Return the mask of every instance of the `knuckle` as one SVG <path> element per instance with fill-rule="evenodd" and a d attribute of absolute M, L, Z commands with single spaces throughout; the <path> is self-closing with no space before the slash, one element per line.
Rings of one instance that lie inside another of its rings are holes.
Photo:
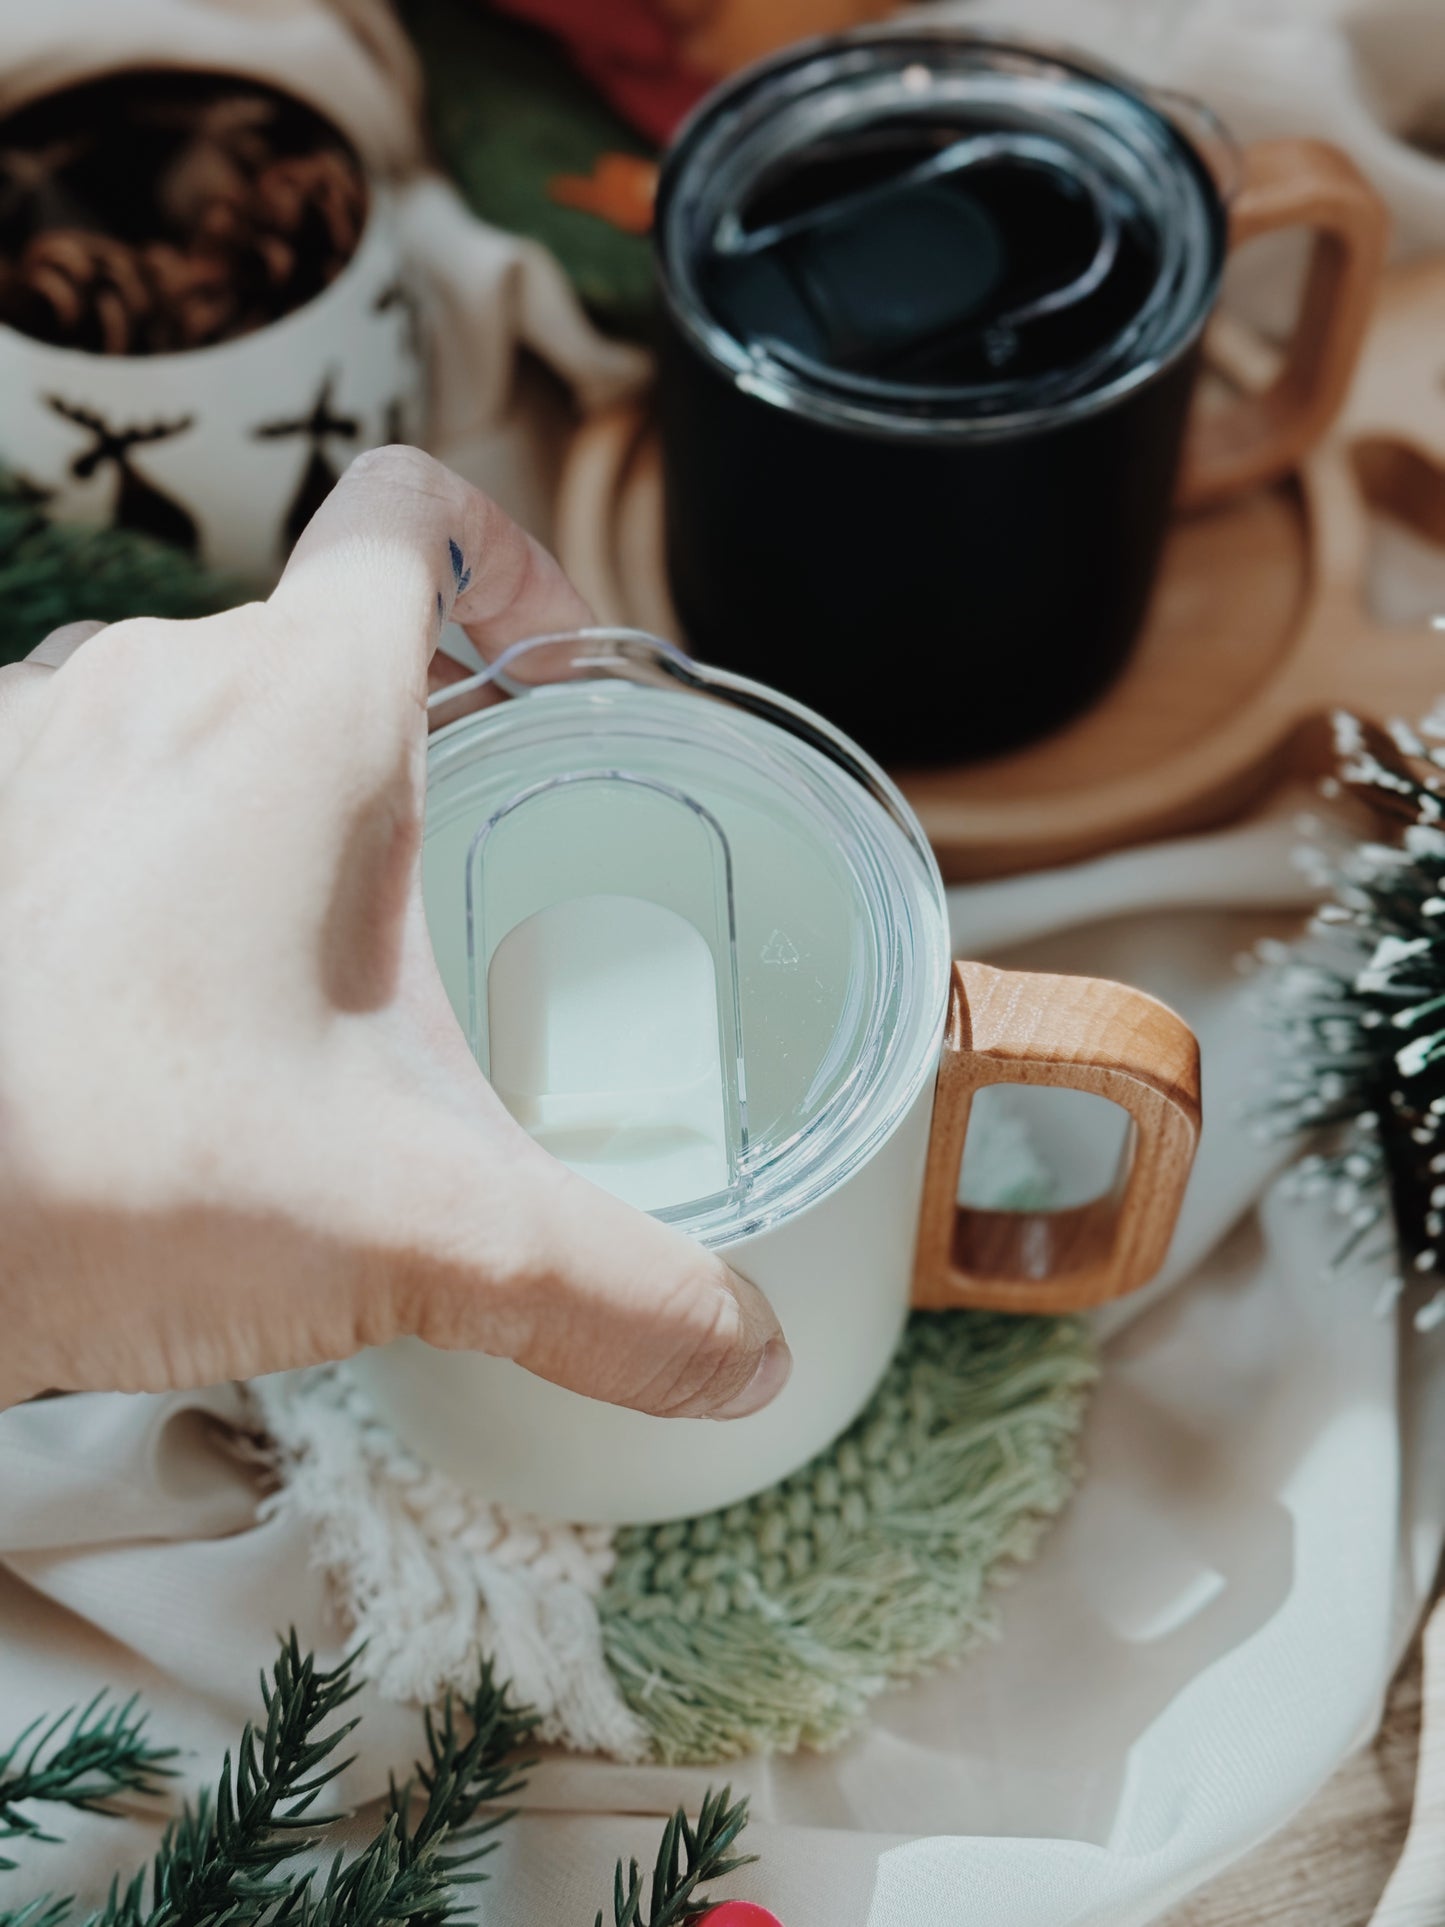
<path fill-rule="evenodd" d="M 407 444 L 393 443 L 366 450 L 356 456 L 348 466 L 345 478 L 349 484 L 362 484 L 389 492 L 396 491 L 431 493 L 450 481 L 449 473 L 441 463 L 421 449 Z"/>
<path fill-rule="evenodd" d="M 46 685 L 53 671 L 41 664 L 24 660 L 0 666 L 0 707 L 14 699 L 23 697 L 27 691 Z"/>
<path fill-rule="evenodd" d="M 209 617 L 186 621 L 134 617 L 109 626 L 63 665 L 54 682 L 57 714 L 84 728 L 130 716 L 166 714 L 174 722 L 199 704 L 199 714 L 207 719 L 226 712 L 225 695 L 269 660 L 271 632 L 264 607 L 252 604 Z M 159 697 L 166 699 L 163 709 L 156 707 Z"/>
<path fill-rule="evenodd" d="M 122 620 L 110 625 L 98 640 L 98 645 L 80 653 L 67 668 L 72 683 L 100 677 L 148 660 L 164 651 L 168 642 L 168 632 L 173 626 L 158 618 L 138 617 Z"/>
<path fill-rule="evenodd" d="M 433 1252 L 389 1253 L 375 1269 L 373 1287 L 364 1299 L 372 1325 L 363 1342 L 370 1345 L 404 1332 L 434 1348 L 449 1351 L 476 1351 L 511 1359 L 527 1351 L 535 1327 L 522 1299 L 510 1292 L 488 1267 L 479 1266 L 474 1259 L 453 1263 Z"/>
<path fill-rule="evenodd" d="M 114 723 L 132 692 L 153 690 L 157 678 L 169 678 L 173 657 L 163 624 L 147 619 L 133 619 L 113 625 L 91 645 L 79 651 L 56 676 L 54 712 L 58 722 L 68 720 L 87 730 L 97 723 Z"/>
<path fill-rule="evenodd" d="M 664 1417 L 700 1415 L 727 1401 L 746 1375 L 746 1336 L 741 1311 L 734 1297 L 710 1267 L 694 1266 L 680 1276 L 673 1291 L 668 1324 L 677 1334 L 665 1357 L 659 1360 L 639 1399 L 646 1409 Z"/>
<path fill-rule="evenodd" d="M 554 1303 L 546 1284 L 549 1269 L 545 1246 L 545 1212 L 519 1207 L 504 1172 L 493 1168 L 487 1188 L 488 1208 L 479 1215 L 458 1198 L 456 1212 L 442 1221 L 432 1217 L 407 1249 L 389 1248 L 379 1282 L 392 1326 L 443 1350 L 473 1349 L 504 1357 L 520 1357 L 535 1348 Z"/>
<path fill-rule="evenodd" d="M 347 1355 L 388 1344 L 402 1334 L 414 1334 L 433 1344 L 440 1344 L 410 1321 L 414 1315 L 415 1275 L 407 1276 L 407 1267 L 389 1266 L 371 1261 L 358 1264 L 356 1280 L 345 1310 L 348 1328 Z"/>

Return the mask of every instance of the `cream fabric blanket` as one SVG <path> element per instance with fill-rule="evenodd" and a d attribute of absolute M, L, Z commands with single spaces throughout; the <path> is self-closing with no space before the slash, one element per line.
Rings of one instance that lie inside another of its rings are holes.
<path fill-rule="evenodd" d="M 1199 1164 L 1166 1278 L 1116 1315 L 1086 1440 L 1089 1473 L 1074 1507 L 1006 1598 L 1002 1642 L 927 1686 L 881 1701 L 869 1732 L 834 1756 L 749 1762 L 733 1779 L 752 1794 L 760 1865 L 733 1884 L 766 1900 L 790 1927 L 932 1927 L 967 1916 L 1007 1927 L 1146 1921 L 1287 1819 L 1373 1728 L 1386 1680 L 1424 1598 L 1445 1522 L 1445 1332 L 1419 1333 L 1378 1310 L 1379 1279 L 1330 1268 L 1340 1224 L 1279 1194 L 1272 1151 L 1240 1124 L 1270 1059 L 1238 960 L 1261 934 L 1289 929 L 1309 892 L 1289 856 L 1297 835 L 1289 811 L 1242 830 L 1118 856 L 1068 872 L 954 892 L 958 945 L 1046 969 L 1101 971 L 1142 983 L 1182 1008 L 1203 1039 L 1207 1116 Z M 236 1391 L 163 1397 L 96 1396 L 49 1401 L 0 1415 L 0 1733 L 106 1685 L 142 1691 L 160 1729 L 188 1747 L 187 1784 L 205 1781 L 248 1713 L 278 1628 L 334 1653 L 345 1638 L 294 1516 L 267 1507 Z M 556 1755 L 537 1772 L 486 1891 L 486 1919 L 503 1927 L 591 1918 L 619 1852 L 652 1850 L 661 1812 L 700 1791 L 708 1775 Z M 16 1894 L 56 1881 L 95 1892 L 114 1867 L 140 1857 L 158 1822 L 138 1816 L 70 1825 L 67 1847 L 31 1849 Z M 370 1698 L 345 1796 L 370 1799 L 414 1743 L 415 1714 Z M 1065 1128 L 1052 1135 L 1053 1156 L 1074 1152 Z"/>
<path fill-rule="evenodd" d="M 927 16 L 1046 38 L 1079 48 L 1141 80 L 1204 100 L 1239 141 L 1286 135 L 1325 139 L 1347 148 L 1391 207 L 1396 257 L 1445 250 L 1445 35 L 1438 0 L 942 0 L 924 10 Z M 1260 244 L 1230 270 L 1230 298 L 1252 321 L 1282 327 L 1289 313 L 1304 252 L 1302 242 Z"/>
<path fill-rule="evenodd" d="M 1117 1316 L 1087 1439 L 1090 1475 L 1075 1507 L 1007 1599 L 1003 1643 L 930 1686 L 883 1702 L 868 1733 L 835 1757 L 752 1762 L 733 1778 L 752 1794 L 758 1867 L 731 1884 L 766 1900 L 791 1927 L 939 1927 L 967 1916 L 1005 1927 L 1146 1922 L 1287 1819 L 1372 1729 L 1392 1664 L 1419 1611 L 1445 1523 L 1445 1338 L 1378 1315 L 1376 1280 L 1330 1268 L 1338 1227 L 1277 1193 L 1276 1160 L 1237 1121 L 1266 1057 L 1236 961 L 1260 933 L 1287 928 L 1308 895 L 1290 860 L 1294 829 L 1283 815 L 1227 835 L 1127 854 L 1073 871 L 955 893 L 959 946 L 1049 969 L 1097 970 L 1144 984 L 1179 1005 L 1203 1037 L 1208 1117 L 1199 1166 L 1167 1277 Z M 295 1513 L 268 1503 L 242 1395 L 222 1388 L 194 1395 L 57 1399 L 0 1415 L 0 1737 L 103 1686 L 142 1692 L 160 1730 L 186 1748 L 184 1788 L 206 1783 L 248 1713 L 279 1628 L 333 1654 L 346 1638 Z M 0 105 L 53 79 L 123 60 L 193 58 L 267 75 L 309 92 L 347 126 L 376 164 L 412 177 L 415 245 L 448 294 L 438 444 L 543 529 L 556 421 L 515 399 L 518 346 L 551 363 L 585 406 L 636 379 L 637 359 L 594 335 L 547 256 L 470 221 L 445 185 L 419 174 L 411 56 L 379 0 L 129 0 L 51 0 L 0 20 Z M 994 17 L 1092 43 L 1112 58 L 1210 95 L 1244 134 L 1312 130 L 1348 139 L 1394 202 L 1406 242 L 1445 244 L 1445 170 L 1399 131 L 1429 126 L 1445 60 L 1436 0 L 1178 0 L 997 0 Z M 592 1919 L 617 1853 L 651 1854 L 662 1815 L 707 1777 L 558 1755 L 539 1770 L 483 1894 L 486 1919 L 503 1927 Z M 159 1815 L 72 1821 L 64 1848 L 34 1848 L 3 1894 L 7 1905 L 49 1885 L 93 1894 L 153 1845 Z M 364 1803 L 413 1755 L 416 1715 L 372 1697 L 343 1796 Z"/>

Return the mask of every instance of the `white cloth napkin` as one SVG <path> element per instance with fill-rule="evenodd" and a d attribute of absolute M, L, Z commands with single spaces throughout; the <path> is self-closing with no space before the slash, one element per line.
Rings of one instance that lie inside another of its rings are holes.
<path fill-rule="evenodd" d="M 941 0 L 918 10 L 920 17 L 1032 36 L 1077 49 L 1155 87 L 1203 100 L 1239 142 L 1274 136 L 1301 136 L 1330 141 L 1348 150 L 1390 206 L 1396 259 L 1445 249 L 1445 32 L 1439 0 Z M 1282 332 L 1292 315 L 1305 249 L 1301 235 L 1258 242 L 1230 269 L 1229 305 L 1257 325 Z"/>
<path fill-rule="evenodd" d="M 1288 1819 L 1372 1729 L 1392 1666 L 1423 1599 L 1445 1519 L 1445 1333 L 1418 1334 L 1377 1313 L 1375 1279 L 1330 1268 L 1340 1229 L 1319 1207 L 1284 1202 L 1273 1182 L 1280 1157 L 1238 1121 L 1269 1058 L 1238 963 L 1260 933 L 1287 930 L 1309 892 L 1289 860 L 1295 834 L 1287 810 L 1241 830 L 1124 854 L 1059 874 L 954 891 L 955 935 L 964 949 L 1042 968 L 1108 972 L 1173 1000 L 1201 1033 L 1206 1081 L 1205 1137 L 1167 1280 L 1114 1329 L 1087 1434 L 1088 1475 L 1075 1505 L 1006 1598 L 1002 1642 L 926 1684 L 882 1700 L 867 1732 L 835 1755 L 748 1762 L 730 1776 L 754 1801 L 750 1841 L 762 1862 L 729 1884 L 770 1904 L 788 1927 L 932 1927 L 970 1917 L 1001 1927 L 1145 1922 Z M 160 1730 L 187 1746 L 186 1784 L 204 1783 L 249 1711 L 278 1628 L 335 1653 L 342 1639 L 297 1527 L 258 1508 L 257 1476 L 237 1445 L 238 1395 L 222 1390 L 164 1397 L 95 1396 L 48 1401 L 0 1415 L 0 1735 L 105 1685 L 142 1692 Z M 592 1917 L 618 1853 L 651 1854 L 662 1814 L 718 1776 L 554 1755 L 537 1771 L 485 1889 L 487 1921 L 513 1927 Z M 92 1894 L 154 1839 L 155 1821 L 136 1816 L 67 1824 L 67 1847 L 28 1849 L 15 1897 L 55 1883 Z M 414 1743 L 415 1714 L 370 1700 L 344 1796 L 370 1799 Z"/>

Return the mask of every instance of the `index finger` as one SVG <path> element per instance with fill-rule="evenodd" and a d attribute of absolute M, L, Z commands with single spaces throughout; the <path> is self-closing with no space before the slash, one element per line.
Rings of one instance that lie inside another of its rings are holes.
<path fill-rule="evenodd" d="M 592 613 L 550 554 L 488 497 L 421 450 L 393 445 L 357 456 L 304 531 L 269 602 L 273 611 L 305 630 L 309 647 L 350 680 L 362 676 L 372 688 L 379 678 L 419 698 L 425 693 L 427 669 L 445 622 L 456 621 L 485 656 L 526 637 L 589 625 Z"/>

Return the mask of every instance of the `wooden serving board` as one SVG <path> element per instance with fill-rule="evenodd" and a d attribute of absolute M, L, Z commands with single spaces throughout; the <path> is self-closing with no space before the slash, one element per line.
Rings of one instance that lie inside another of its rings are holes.
<path fill-rule="evenodd" d="M 1143 636 L 1123 676 L 1093 710 L 1051 737 L 1005 757 L 951 769 L 895 773 L 920 815 L 951 880 L 1005 874 L 1074 860 L 1131 842 L 1216 825 L 1242 810 L 1284 776 L 1326 767 L 1329 712 L 1346 706 L 1380 718 L 1420 718 L 1445 692 L 1445 636 L 1422 609 L 1394 621 L 1377 612 L 1367 585 L 1382 523 L 1394 526 L 1414 556 L 1441 562 L 1439 612 L 1445 618 L 1445 260 L 1433 260 L 1388 275 L 1361 368 L 1339 423 L 1290 483 L 1175 521 Z M 663 560 L 660 457 L 645 407 L 632 405 L 596 416 L 580 429 L 568 458 L 558 509 L 557 540 L 562 562 L 603 621 L 630 624 L 683 641 L 667 592 Z M 1264 383 L 1271 355 L 1243 331 L 1221 323 L 1211 338 L 1211 361 L 1237 387 Z"/>

